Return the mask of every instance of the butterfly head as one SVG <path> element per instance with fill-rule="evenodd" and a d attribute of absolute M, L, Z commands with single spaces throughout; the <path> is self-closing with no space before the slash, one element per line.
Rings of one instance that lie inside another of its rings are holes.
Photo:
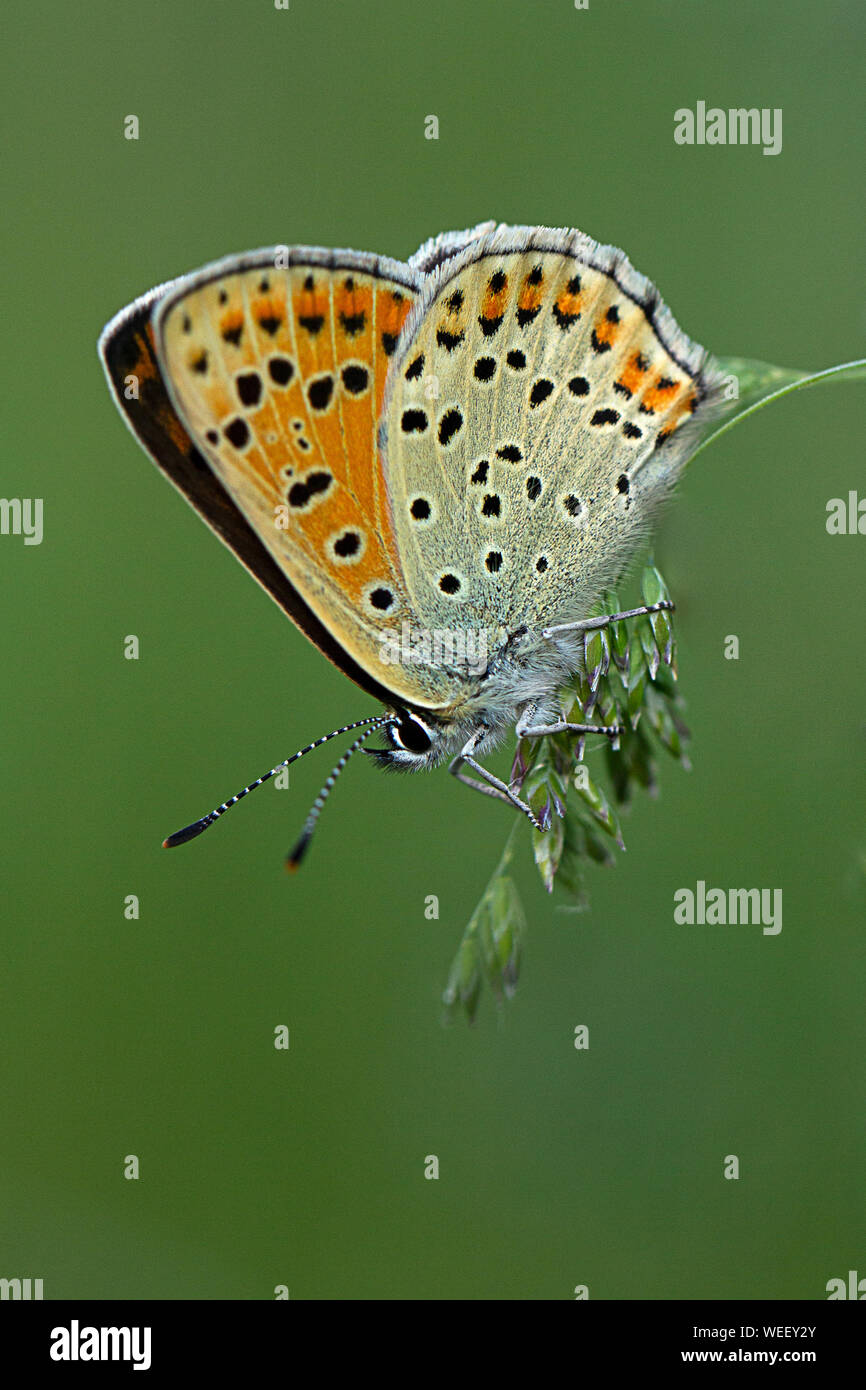
<path fill-rule="evenodd" d="M 550 699 L 579 665 L 575 643 L 570 637 L 545 640 L 540 633 L 521 624 L 492 651 L 485 670 L 463 680 L 453 703 L 434 711 L 396 702 L 386 712 L 380 731 L 388 746 L 363 750 L 381 766 L 391 770 L 410 771 L 431 770 L 458 756 L 471 739 L 475 752 L 491 752 L 516 724 L 523 707 Z"/>
<path fill-rule="evenodd" d="M 414 771 L 429 769 L 440 763 L 449 750 L 452 740 L 446 725 L 440 720 L 413 711 L 397 708 L 394 712 L 393 719 L 385 725 L 382 731 L 388 745 L 386 748 L 365 750 L 379 765 L 393 770 Z"/>
<path fill-rule="evenodd" d="M 459 707 L 434 715 L 427 711 L 397 707 L 380 730 L 388 746 L 364 750 L 379 766 L 389 770 L 412 772 L 431 770 L 455 758 L 473 737 L 477 750 L 486 751 L 498 744 L 506 728 L 514 724 L 516 712 L 509 708 L 504 719 L 499 717 L 501 712 L 494 707 L 472 712 L 466 707 Z"/>

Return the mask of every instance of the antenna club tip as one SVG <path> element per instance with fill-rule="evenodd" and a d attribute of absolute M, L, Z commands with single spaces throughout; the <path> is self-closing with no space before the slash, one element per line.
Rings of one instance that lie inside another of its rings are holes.
<path fill-rule="evenodd" d="M 286 859 L 285 864 L 286 871 L 293 874 L 296 873 L 306 853 L 311 839 L 311 835 L 305 833 L 300 839 Z"/>
<path fill-rule="evenodd" d="M 162 847 L 168 849 L 176 847 L 200 835 L 212 822 L 206 817 L 168 836 L 162 843 Z"/>

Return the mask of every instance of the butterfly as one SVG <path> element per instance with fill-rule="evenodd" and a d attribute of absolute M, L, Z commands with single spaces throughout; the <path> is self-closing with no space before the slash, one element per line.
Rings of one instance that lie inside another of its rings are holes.
<path fill-rule="evenodd" d="M 114 400 L 145 451 L 298 627 L 385 711 L 326 734 L 166 841 L 171 847 L 197 836 L 246 794 L 307 752 L 341 733 L 363 729 L 328 778 L 289 861 L 299 864 L 330 788 L 351 755 L 379 731 L 386 747 L 366 750 L 383 767 L 414 772 L 447 763 L 458 779 L 517 808 L 538 826 L 530 806 L 478 761 L 513 731 L 519 738 L 595 728 L 565 721 L 556 695 L 581 666 L 585 631 L 671 604 L 587 618 L 643 539 L 719 403 L 723 377 L 707 353 L 683 334 L 653 287 L 620 251 L 576 231 L 490 223 L 433 237 L 407 263 L 349 250 L 278 246 L 224 259 L 152 290 L 115 316 L 100 335 L 99 350 Z"/>

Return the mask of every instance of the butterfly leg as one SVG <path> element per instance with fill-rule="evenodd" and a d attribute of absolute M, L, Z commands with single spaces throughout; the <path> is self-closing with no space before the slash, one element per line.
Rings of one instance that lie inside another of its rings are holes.
<path fill-rule="evenodd" d="M 608 726 L 601 726 L 577 723 L 561 720 L 550 724 L 540 725 L 534 723 L 538 705 L 533 703 L 526 706 L 515 727 L 516 738 L 531 737 L 542 737 L 563 732 L 572 732 L 584 734 L 597 732 L 615 739 L 623 730 L 623 726 L 616 724 Z"/>
<path fill-rule="evenodd" d="M 571 732 L 583 734 L 596 733 L 602 734 L 612 738 L 618 737 L 624 730 L 624 726 L 617 724 L 606 726 L 601 726 L 590 724 L 574 723 L 562 720 L 548 725 L 537 725 L 529 727 L 521 727 L 520 723 L 516 728 L 517 737 L 540 737 L 565 732 Z"/>
<path fill-rule="evenodd" d="M 465 775 L 460 769 L 463 761 L 462 757 L 456 757 L 449 766 L 449 770 L 456 779 L 463 784 L 493 798 L 501 800 L 507 804 L 511 804 L 510 799 L 497 789 Z"/>
<path fill-rule="evenodd" d="M 661 611 L 673 611 L 676 607 L 670 600 L 663 600 L 655 604 L 643 606 L 617 613 L 589 619 L 579 620 L 543 629 L 541 634 L 544 639 L 563 632 L 570 632 L 589 631 L 605 627 L 613 622 L 648 615 Z"/>
<path fill-rule="evenodd" d="M 479 764 L 470 754 L 481 740 L 486 730 L 482 730 L 474 734 L 461 752 L 450 764 L 449 771 L 461 782 L 486 795 L 494 797 L 514 806 L 525 814 L 535 828 L 541 830 L 541 826 L 527 803 L 523 801 L 500 779 Z M 473 769 L 483 781 L 467 777 L 460 772 L 464 763 Z"/>

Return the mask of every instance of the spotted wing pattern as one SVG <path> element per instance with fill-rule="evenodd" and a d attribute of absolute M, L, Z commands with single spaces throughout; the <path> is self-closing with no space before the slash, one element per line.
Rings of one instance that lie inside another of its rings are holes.
<path fill-rule="evenodd" d="M 196 509 L 314 642 L 370 693 L 433 709 L 453 705 L 461 677 L 457 668 L 383 658 L 383 639 L 407 622 L 417 631 L 536 628 L 586 615 L 605 584 L 617 577 L 688 457 L 696 431 L 712 412 L 719 396 L 719 375 L 704 351 L 684 336 L 654 289 L 619 252 L 577 232 L 488 224 L 431 239 L 405 264 L 355 252 L 279 247 L 228 259 L 159 288 L 114 318 L 99 347 L 118 403 L 144 446 Z"/>
<path fill-rule="evenodd" d="M 154 305 L 172 288 L 164 285 L 137 300 L 113 318 L 101 335 L 99 348 L 109 386 L 128 425 L 150 457 L 206 523 L 288 615 L 333 663 L 370 694 L 387 703 L 391 693 L 382 680 L 383 672 L 369 672 L 352 659 L 331 632 L 316 617 L 214 473 L 182 423 L 169 396 L 156 355 L 152 319 Z"/>
<path fill-rule="evenodd" d="M 605 584 L 616 579 L 688 455 L 688 439 L 714 406 L 720 379 L 704 352 L 682 334 L 651 284 L 634 270 L 622 253 L 575 232 L 501 227 L 477 240 L 430 276 L 411 314 L 389 378 L 380 437 L 395 533 L 412 607 L 432 629 L 460 623 L 498 627 L 541 626 L 586 616 Z"/>
<path fill-rule="evenodd" d="M 313 610 L 365 666 L 375 661 L 379 632 L 408 614 L 405 588 L 394 541 L 376 449 L 376 427 L 388 366 L 416 291 L 418 277 L 406 267 L 361 256 L 294 251 L 289 264 L 279 265 L 279 249 L 245 264 L 232 261 L 200 272 L 159 303 L 154 320 L 158 358 L 178 413 L 218 478 Z"/>

